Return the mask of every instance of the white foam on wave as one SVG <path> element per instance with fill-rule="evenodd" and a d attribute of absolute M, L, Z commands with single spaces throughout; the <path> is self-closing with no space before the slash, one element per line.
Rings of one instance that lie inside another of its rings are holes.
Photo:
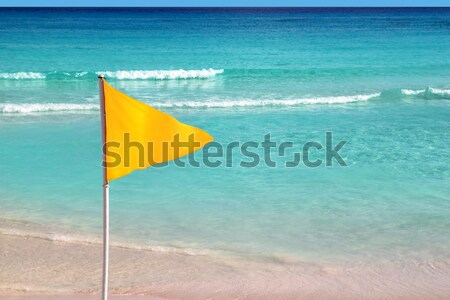
<path fill-rule="evenodd" d="M 205 78 L 214 77 L 215 75 L 223 73 L 225 71 L 222 69 L 216 69 L 208 68 L 210 69 L 194 70 L 185 70 L 181 69 L 177 70 L 145 70 L 123 71 L 115 71 L 95 72 L 99 75 L 101 74 L 109 78 L 115 78 L 120 80 L 127 79 L 135 80 L 138 79 L 156 79 L 160 80 L 167 79 L 188 79 Z"/>
<path fill-rule="evenodd" d="M 110 78 L 114 78 L 120 80 L 137 80 L 154 79 L 158 80 L 171 79 L 197 79 L 213 77 L 224 72 L 224 69 L 218 69 L 208 68 L 210 69 L 188 70 L 181 69 L 177 70 L 130 70 L 108 71 L 87 72 L 89 71 L 67 72 L 56 71 L 48 72 L 4 72 L 0 73 L 0 79 L 18 80 L 23 79 L 36 79 L 59 78 L 82 78 L 91 75 L 103 75 Z"/>
<path fill-rule="evenodd" d="M 368 100 L 380 96 L 380 92 L 375 94 L 363 95 L 347 96 L 325 97 L 318 97 L 294 99 L 277 100 L 273 99 L 263 100 L 246 100 L 224 101 L 207 101 L 203 102 L 197 101 L 175 102 L 153 102 L 151 105 L 155 107 L 168 108 L 218 108 L 241 107 L 250 107 L 273 106 L 294 106 L 306 104 L 342 104 L 346 103 L 367 101 Z"/>
<path fill-rule="evenodd" d="M 0 234 L 28 238 L 35 238 L 48 241 L 75 244 L 101 244 L 103 240 L 99 237 L 91 235 L 69 233 L 55 232 L 47 228 L 38 228 L 35 230 L 25 227 L 24 229 L 11 228 L 0 226 Z M 190 255 L 194 256 L 203 255 L 210 255 L 214 253 L 214 251 L 207 249 L 200 249 L 188 247 L 165 246 L 157 245 L 146 245 L 123 242 L 113 242 L 110 246 L 121 248 L 147 251 L 165 253 L 170 253 Z M 29 223 L 24 225 L 32 226 Z"/>
<path fill-rule="evenodd" d="M 280 100 L 254 100 L 250 99 L 246 100 L 205 101 L 168 102 L 150 102 L 149 105 L 158 108 L 220 108 L 243 107 L 283 106 L 294 106 L 306 104 L 343 104 L 353 102 L 367 101 L 372 98 L 380 96 L 377 92 L 376 94 L 351 96 L 321 97 L 307 98 Z M 20 104 L 4 103 L 0 105 L 0 113 L 11 114 L 28 114 L 44 112 L 50 112 L 71 113 L 91 111 L 99 109 L 99 105 L 91 103 L 82 104 L 68 103 L 26 103 Z"/>
<path fill-rule="evenodd" d="M 441 89 L 429 87 L 430 88 L 424 89 L 419 89 L 415 90 L 411 89 L 401 89 L 401 93 L 404 95 L 409 95 L 407 96 L 416 95 L 424 95 L 428 93 L 433 95 L 444 96 L 449 96 L 450 94 L 450 89 Z"/>
<path fill-rule="evenodd" d="M 154 245 L 141 245 L 130 243 L 113 243 L 112 246 L 129 249 L 144 250 L 153 252 L 170 253 L 182 254 L 195 256 L 202 255 L 210 255 L 216 252 L 208 249 L 203 249 L 187 247 L 164 246 Z"/>
<path fill-rule="evenodd" d="M 429 91 L 434 94 L 444 96 L 450 96 L 450 89 L 441 89 L 433 88 L 429 88 Z"/>
<path fill-rule="evenodd" d="M 53 232 L 45 231 L 41 231 L 25 229 L 9 228 L 4 228 L 0 226 L 0 234 L 7 235 L 23 237 L 28 238 L 36 238 L 51 241 L 70 243 L 95 244 L 101 243 L 101 239 L 99 238 L 70 234 Z"/>
<path fill-rule="evenodd" d="M 99 106 L 95 104 L 84 104 L 62 103 L 28 103 L 20 104 L 4 103 L 0 105 L 0 113 L 17 113 L 24 114 L 44 112 L 68 112 L 81 111 L 98 110 Z"/>
<path fill-rule="evenodd" d="M 74 75 L 74 77 L 79 78 L 84 76 L 88 74 L 90 72 L 76 72 Z M 68 73 L 69 75 L 71 74 L 69 73 Z"/>
<path fill-rule="evenodd" d="M 0 73 L 0 79 L 13 79 L 17 80 L 22 79 L 45 79 L 46 77 L 46 75 L 42 73 L 34 72 L 14 72 L 12 73 Z"/>
<path fill-rule="evenodd" d="M 424 89 L 415 90 L 409 89 L 401 89 L 401 93 L 405 95 L 417 95 L 425 93 L 426 90 Z"/>

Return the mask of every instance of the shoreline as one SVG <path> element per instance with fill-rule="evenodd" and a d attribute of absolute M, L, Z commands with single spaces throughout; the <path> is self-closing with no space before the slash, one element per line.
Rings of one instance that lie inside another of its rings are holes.
<path fill-rule="evenodd" d="M 378 264 L 369 267 L 357 264 L 337 264 L 333 267 L 309 263 L 292 264 L 288 263 L 262 262 L 234 259 L 227 259 L 203 255 L 196 256 L 178 253 L 166 253 L 135 249 L 123 248 L 112 246 L 110 256 L 110 294 L 128 299 L 143 295 L 143 299 L 281 299 L 411 299 L 448 299 L 450 295 L 450 288 L 447 283 L 450 273 L 450 261 L 416 263 L 410 265 L 390 263 Z M 100 292 L 101 282 L 102 245 L 45 240 L 41 238 L 16 236 L 7 234 L 0 234 L 0 299 L 51 299 L 49 295 L 68 300 L 97 298 Z"/>

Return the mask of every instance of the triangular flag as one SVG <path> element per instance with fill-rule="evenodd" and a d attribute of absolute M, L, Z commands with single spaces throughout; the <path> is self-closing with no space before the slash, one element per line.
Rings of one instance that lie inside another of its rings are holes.
<path fill-rule="evenodd" d="M 105 156 L 107 181 L 113 180 L 126 175 L 137 169 L 144 169 L 153 165 L 177 159 L 200 149 L 213 139 L 208 133 L 200 129 L 180 122 L 172 116 L 130 97 L 114 88 L 103 79 L 105 126 Z"/>

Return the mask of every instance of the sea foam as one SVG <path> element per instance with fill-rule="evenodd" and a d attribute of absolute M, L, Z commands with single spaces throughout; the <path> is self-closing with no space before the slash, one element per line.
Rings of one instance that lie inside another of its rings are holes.
<path fill-rule="evenodd" d="M 239 100 L 209 101 L 192 101 L 170 102 L 150 102 L 149 104 L 156 108 L 220 108 L 243 107 L 283 106 L 293 106 L 313 104 L 340 104 L 353 102 L 366 101 L 381 94 L 377 94 L 349 96 L 325 97 L 317 97 L 294 99 L 278 100 L 274 99 L 270 100 L 259 100 L 255 99 Z M 53 112 L 66 113 L 99 110 L 99 105 L 95 104 L 57 103 L 24 103 L 20 104 L 4 103 L 0 105 L 0 113 L 8 113 L 27 114 L 45 112 Z"/>
<path fill-rule="evenodd" d="M 443 97 L 450 96 L 450 89 L 441 89 L 429 87 L 430 88 L 414 90 L 408 89 L 402 89 L 401 92 L 404 95 L 410 96 L 419 95 L 432 95 L 439 96 Z"/>
<path fill-rule="evenodd" d="M 230 108 L 273 107 L 292 107 L 304 105 L 327 105 L 366 102 L 370 100 L 387 98 L 386 92 L 377 93 L 347 96 L 311 97 L 288 99 L 236 99 L 193 101 L 153 101 L 147 103 L 156 108 L 187 108 L 185 109 Z M 63 113 L 80 113 L 90 111 L 95 111 L 99 109 L 99 105 L 94 103 L 23 103 L 19 104 L 11 103 L 4 103 L 0 105 L 0 113 L 19 114 L 26 114 L 46 112 Z M 426 88 L 428 89 L 401 89 L 399 94 L 399 90 L 394 91 L 397 93 L 394 100 L 403 95 L 406 97 L 418 97 L 426 99 L 448 99 L 450 95 L 450 89 Z M 97 100 L 96 96 L 84 99 L 91 102 Z"/>
<path fill-rule="evenodd" d="M 219 69 L 207 68 L 209 69 L 187 70 L 182 69 L 174 70 L 130 70 L 108 71 L 86 71 L 68 72 L 62 71 L 40 72 L 6 72 L 0 73 L 0 79 L 7 80 L 24 80 L 37 79 L 41 80 L 76 79 L 95 79 L 99 74 L 103 75 L 107 78 L 113 78 L 119 80 L 155 80 L 178 79 L 201 79 L 213 77 L 224 72 L 224 69 Z"/>
<path fill-rule="evenodd" d="M 47 76 L 43 73 L 33 72 L 14 72 L 12 73 L 0 73 L 0 79 L 12 79 L 16 80 L 23 79 L 45 79 L 46 77 Z"/>
<path fill-rule="evenodd" d="M 86 233 L 58 232 L 50 228 L 40 225 L 28 222 L 10 220 L 0 219 L 0 235 L 7 235 L 26 238 L 33 238 L 55 242 L 60 242 L 74 244 L 101 244 L 102 240 L 100 237 Z M 150 251 L 155 252 L 182 254 L 195 256 L 202 255 L 210 255 L 214 253 L 220 253 L 225 251 L 214 251 L 209 249 L 193 248 L 189 246 L 160 245 L 156 242 L 143 244 L 138 244 L 131 242 L 113 242 L 110 246 L 121 248 Z M 11 227 L 11 225 L 15 225 L 15 227 Z"/>
<path fill-rule="evenodd" d="M 416 90 L 410 89 L 401 89 L 401 93 L 405 95 L 418 95 L 422 94 L 426 92 L 426 89 L 420 89 Z"/>
<path fill-rule="evenodd" d="M 373 98 L 380 96 L 380 93 L 375 93 L 373 94 L 363 95 L 347 96 L 325 97 L 316 97 L 293 99 L 283 99 L 279 100 L 275 99 L 259 100 L 255 100 L 251 99 L 245 100 L 219 101 L 206 101 L 202 102 L 198 101 L 174 102 L 153 102 L 152 106 L 158 107 L 175 108 L 180 108 L 184 107 L 189 108 L 218 108 L 241 107 L 252 107 L 275 106 L 293 106 L 313 104 L 341 104 L 346 103 L 367 101 Z"/>
<path fill-rule="evenodd" d="M 222 69 L 216 69 L 208 68 L 210 69 L 194 70 L 185 70 L 181 69 L 177 70 L 146 70 L 124 71 L 113 71 L 97 72 L 98 75 L 102 74 L 110 78 L 115 78 L 121 80 L 127 79 L 131 80 L 135 80 L 156 79 L 160 80 L 169 79 L 194 79 L 214 77 L 215 75 L 223 73 L 225 71 Z"/>
<path fill-rule="evenodd" d="M 95 104 L 86 104 L 64 103 L 30 103 L 18 104 L 4 103 L 0 105 L 0 113 L 20 113 L 24 114 L 44 112 L 72 112 L 81 111 L 98 110 L 99 106 Z"/>
<path fill-rule="evenodd" d="M 427 89 L 432 93 L 437 95 L 444 96 L 450 96 L 450 89 L 442 89 L 432 88 Z"/>

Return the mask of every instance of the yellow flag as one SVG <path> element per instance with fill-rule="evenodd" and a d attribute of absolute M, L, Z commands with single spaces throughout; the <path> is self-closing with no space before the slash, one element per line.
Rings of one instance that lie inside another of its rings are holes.
<path fill-rule="evenodd" d="M 113 180 L 126 175 L 137 169 L 143 169 L 153 165 L 173 160 L 197 151 L 213 139 L 208 133 L 200 129 L 180 122 L 170 115 L 132 98 L 115 89 L 104 80 L 103 81 L 105 124 L 105 156 L 107 180 Z"/>

